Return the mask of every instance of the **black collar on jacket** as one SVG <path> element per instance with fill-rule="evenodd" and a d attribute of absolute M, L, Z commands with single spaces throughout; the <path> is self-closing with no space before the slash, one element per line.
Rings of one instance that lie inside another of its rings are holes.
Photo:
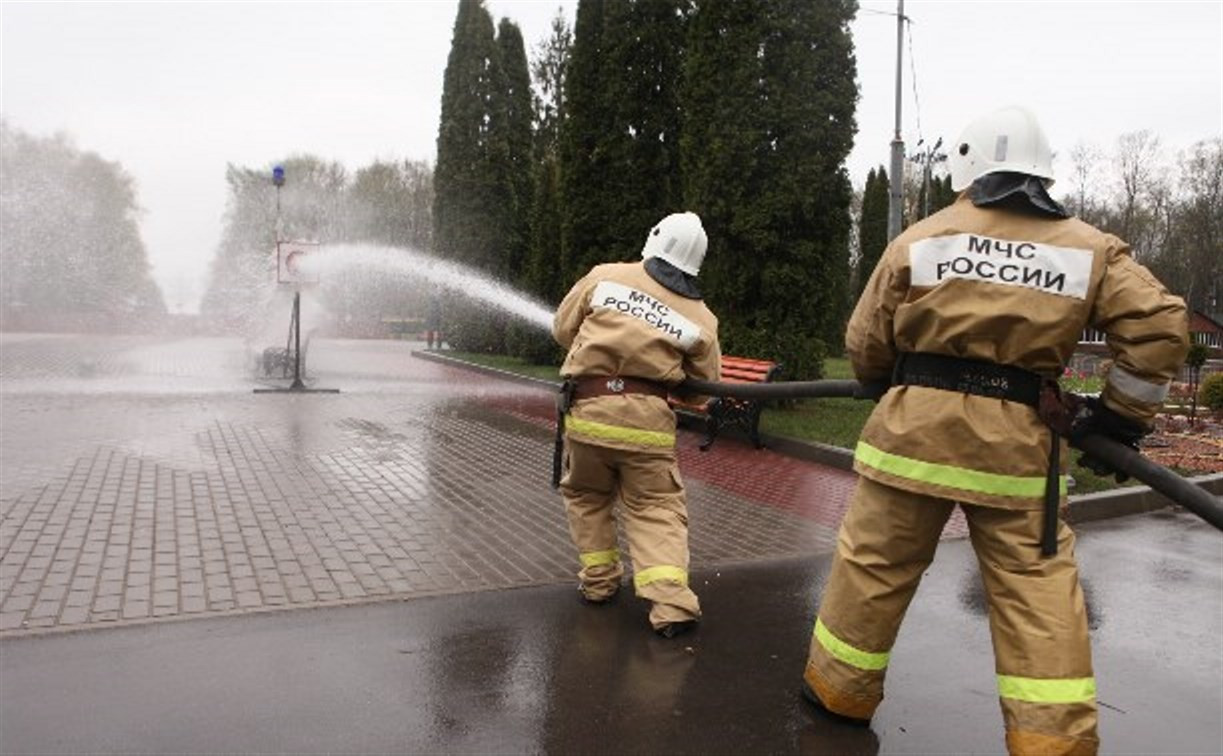
<path fill-rule="evenodd" d="M 1071 215 L 1058 203 L 1049 196 L 1042 179 L 1027 174 L 1012 172 L 998 172 L 981 176 L 973 182 L 968 191 L 973 204 L 978 207 L 995 207 L 1058 218 L 1067 218 Z"/>
<path fill-rule="evenodd" d="M 689 299 L 699 300 L 703 298 L 698 286 L 696 276 L 683 272 L 668 262 L 658 257 L 651 257 L 644 261 L 645 269 L 652 279 L 674 293 Z"/>

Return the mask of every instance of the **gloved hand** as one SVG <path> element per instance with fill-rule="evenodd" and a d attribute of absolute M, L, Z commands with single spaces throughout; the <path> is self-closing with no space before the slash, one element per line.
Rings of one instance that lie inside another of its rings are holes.
<path fill-rule="evenodd" d="M 1110 409 L 1098 397 L 1082 397 L 1073 420 L 1069 436 L 1070 443 L 1074 444 L 1085 436 L 1093 434 L 1104 435 L 1137 451 L 1141 440 L 1149 431 L 1145 426 Z M 1129 477 L 1126 473 L 1117 470 L 1103 461 L 1084 453 L 1079 458 L 1079 464 L 1098 475 L 1105 476 L 1112 475 L 1119 484 L 1125 482 Z"/>
<path fill-rule="evenodd" d="M 855 398 L 859 398 L 868 399 L 878 403 L 891 387 L 892 383 L 889 376 L 884 378 L 865 381 L 859 381 L 861 387 L 858 394 Z"/>

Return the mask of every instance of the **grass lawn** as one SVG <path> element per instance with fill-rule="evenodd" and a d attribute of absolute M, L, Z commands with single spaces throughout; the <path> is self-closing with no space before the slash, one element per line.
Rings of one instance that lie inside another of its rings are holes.
<path fill-rule="evenodd" d="M 533 364 L 521 358 L 501 355 L 464 352 L 458 351 L 441 351 L 440 355 L 480 365 L 534 378 L 560 382 L 558 367 L 554 366 Z"/>
<path fill-rule="evenodd" d="M 870 401 L 849 399 L 811 399 L 787 402 L 782 406 L 769 406 L 761 415 L 761 429 L 765 434 L 788 437 L 848 449 L 854 448 L 862 427 L 876 404 Z M 450 351 L 441 354 L 473 363 L 535 378 L 559 381 L 558 367 L 532 364 L 520 358 L 497 355 Z M 1075 482 L 1070 493 L 1079 494 L 1112 489 L 1120 487 L 1112 478 L 1103 478 L 1080 466 L 1072 462 L 1071 474 Z M 850 379 L 854 377 L 848 359 L 825 359 L 825 377 L 829 379 Z M 1077 459 L 1078 453 L 1072 451 L 1072 460 Z M 1071 390 L 1090 388 L 1074 386 Z"/>

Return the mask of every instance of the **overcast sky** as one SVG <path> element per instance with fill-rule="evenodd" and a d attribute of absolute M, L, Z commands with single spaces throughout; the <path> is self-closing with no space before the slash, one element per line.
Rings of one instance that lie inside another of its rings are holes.
<path fill-rule="evenodd" d="M 376 159 L 434 159 L 442 82 L 457 0 L 382 2 L 37 3 L 4 1 L 0 6 L 0 113 L 11 126 L 42 137 L 66 131 L 79 147 L 121 163 L 136 180 L 150 258 L 171 310 L 195 311 L 220 234 L 224 208 L 226 163 L 262 168 L 294 153 L 310 153 L 357 169 Z M 1021 102 L 1038 112 L 1053 145 L 1063 156 L 1079 140 L 1110 149 L 1120 133 L 1146 128 L 1159 134 L 1170 155 L 1200 139 L 1223 135 L 1223 0 L 1123 2 L 952 1 L 908 0 L 904 7 L 912 22 L 904 50 L 903 133 L 910 150 L 919 138 L 953 140 L 966 121 L 995 107 Z M 847 166 L 857 186 L 871 166 L 886 163 L 893 128 L 896 36 L 895 1 L 864 0 L 853 27 L 859 70 L 858 136 Z M 485 0 L 493 15 L 518 21 L 529 49 L 544 37 L 559 7 L 572 23 L 575 2 L 559 0 Z"/>

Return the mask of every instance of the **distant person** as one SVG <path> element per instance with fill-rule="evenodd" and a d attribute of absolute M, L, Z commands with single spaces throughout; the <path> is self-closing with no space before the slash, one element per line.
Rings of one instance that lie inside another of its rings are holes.
<path fill-rule="evenodd" d="M 949 155 L 953 190 L 964 193 L 949 207 L 912 226 L 888 245 L 849 321 L 845 344 L 856 376 L 865 384 L 891 383 L 862 430 L 853 465 L 861 477 L 845 519 L 817 617 L 802 692 L 818 708 L 866 725 L 880 704 L 890 654 L 905 612 L 934 554 L 941 531 L 957 503 L 964 511 L 987 595 L 999 695 L 1009 751 L 1016 754 L 1096 754 L 1098 747 L 1096 694 L 1084 601 L 1074 553 L 1075 535 L 1057 515 L 1064 502 L 1068 451 L 1060 436 L 1099 433 L 1135 447 L 1158 412 L 1188 348 L 1186 306 L 1131 257 L 1125 242 L 1070 216 L 1046 191 L 1053 181 L 1050 147 L 1035 118 L 1025 109 L 1008 107 L 969 124 Z M 1076 405 L 1057 391 L 1057 381 L 1086 327 L 1102 330 L 1115 360 L 1099 398 Z M 1097 460 L 1083 459 L 1100 473 L 1113 472 Z"/>
<path fill-rule="evenodd" d="M 553 330 L 556 341 L 569 351 L 560 371 L 565 380 L 557 432 L 563 432 L 563 456 L 554 472 L 564 499 L 572 538 L 580 554 L 579 591 L 585 601 L 599 605 L 616 596 L 624 571 L 618 546 L 613 504 L 619 499 L 633 567 L 635 595 L 652 602 L 649 620 L 655 631 L 668 638 L 692 628 L 701 616 L 698 598 L 689 586 L 686 497 L 675 454 L 676 418 L 668 403 L 668 392 L 686 377 L 716 381 L 721 360 L 717 320 L 704 303 L 696 281 L 708 243 L 699 217 L 690 212 L 668 215 L 650 231 L 642 252 L 643 262 L 599 264 L 573 286 L 556 312 Z"/>
<path fill-rule="evenodd" d="M 441 323 L 442 319 L 441 312 L 441 299 L 439 294 L 435 292 L 430 297 L 428 302 L 425 325 L 426 331 L 427 347 L 431 350 L 435 348 L 441 349 L 442 343 Z"/>

